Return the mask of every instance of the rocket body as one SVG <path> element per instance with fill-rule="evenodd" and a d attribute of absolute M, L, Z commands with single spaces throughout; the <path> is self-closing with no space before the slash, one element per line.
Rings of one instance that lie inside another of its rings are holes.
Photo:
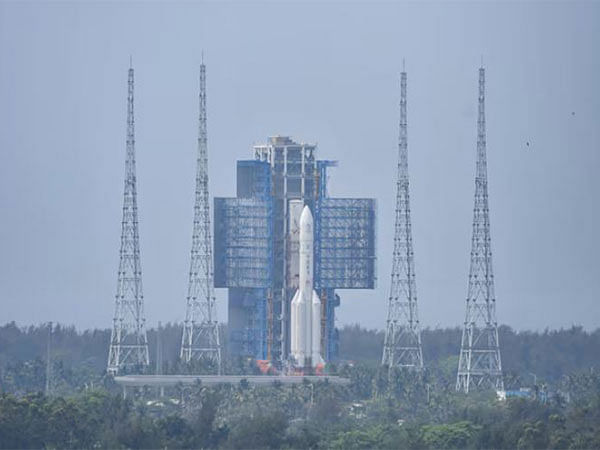
<path fill-rule="evenodd" d="M 314 367 L 323 362 L 320 350 L 321 332 L 321 302 L 313 288 L 313 270 L 314 248 L 313 218 L 309 206 L 304 206 L 300 219 L 299 248 L 299 287 L 292 300 L 291 307 L 291 353 L 298 366 L 304 367 L 309 366 Z"/>

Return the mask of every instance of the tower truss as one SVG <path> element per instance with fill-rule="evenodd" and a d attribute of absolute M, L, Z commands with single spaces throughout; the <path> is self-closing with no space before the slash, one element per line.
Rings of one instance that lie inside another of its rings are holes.
<path fill-rule="evenodd" d="M 134 108 L 134 69 L 130 67 L 128 75 L 127 124 L 126 153 L 123 211 L 117 291 L 115 298 L 115 308 L 107 368 L 108 372 L 115 374 L 122 368 L 147 366 L 149 362 L 148 344 L 145 326 L 144 305 L 142 286 L 142 275 L 140 258 L 135 157 Z"/>
<path fill-rule="evenodd" d="M 503 384 L 496 314 L 491 245 L 488 194 L 486 143 L 485 104 L 485 71 L 483 67 L 479 70 L 477 155 L 471 256 L 468 293 L 466 301 L 466 313 L 462 337 L 456 385 L 456 390 L 467 393 L 473 388 L 491 388 L 502 391 Z"/>
<path fill-rule="evenodd" d="M 410 210 L 407 137 L 407 75 L 404 70 L 401 75 L 400 126 L 397 177 L 397 189 L 394 244 L 391 283 L 386 331 L 382 360 L 382 364 L 390 368 L 395 367 L 413 368 L 419 370 L 423 368 L 423 361 L 420 328 L 418 315 Z"/>
<path fill-rule="evenodd" d="M 211 229 L 208 183 L 206 87 L 206 69 L 203 62 L 200 67 L 199 122 L 199 130 L 193 231 L 186 313 L 183 332 L 180 356 L 184 361 L 189 362 L 194 359 L 203 360 L 208 360 L 215 364 L 219 373 L 221 366 L 221 350 L 217 317 L 215 306 Z"/>

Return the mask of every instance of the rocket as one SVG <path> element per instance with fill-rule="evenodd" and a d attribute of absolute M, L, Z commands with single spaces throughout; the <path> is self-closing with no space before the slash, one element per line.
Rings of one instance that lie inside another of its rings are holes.
<path fill-rule="evenodd" d="M 291 353 L 298 366 L 303 367 L 309 366 L 314 367 L 324 362 L 321 356 L 320 347 L 321 335 L 321 302 L 313 287 L 313 262 L 314 256 L 313 235 L 313 219 L 309 206 L 304 206 L 300 218 L 299 249 L 299 287 L 294 296 L 291 303 Z"/>

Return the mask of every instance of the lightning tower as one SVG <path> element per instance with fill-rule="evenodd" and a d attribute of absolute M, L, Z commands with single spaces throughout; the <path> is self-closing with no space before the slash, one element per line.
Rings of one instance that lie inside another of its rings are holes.
<path fill-rule="evenodd" d="M 485 116 L 485 71 L 482 66 L 479 70 L 478 114 L 477 156 L 471 256 L 468 293 L 466 301 L 466 311 L 457 376 L 456 390 L 468 393 L 471 388 L 491 388 L 502 391 L 503 384 L 495 305 L 494 281 L 492 263 L 488 193 Z"/>
<path fill-rule="evenodd" d="M 128 74 L 127 127 L 124 195 L 121 241 L 117 291 L 115 299 L 115 311 L 112 330 L 107 371 L 116 375 L 120 368 L 147 366 L 149 362 L 149 356 L 144 313 L 144 305 L 142 289 L 142 276 L 140 258 L 137 202 L 135 156 L 134 111 L 134 70 L 130 66 Z"/>
<path fill-rule="evenodd" d="M 206 69 L 203 61 L 200 67 L 199 124 L 194 220 L 186 313 L 183 332 L 180 356 L 184 361 L 189 362 L 193 359 L 203 359 L 208 360 L 215 364 L 219 373 L 221 368 L 221 351 L 218 324 L 215 307 L 211 229 L 208 183 L 207 138 L 206 85 Z"/>
<path fill-rule="evenodd" d="M 394 244 L 390 295 L 389 299 L 387 325 L 383 352 L 382 363 L 390 368 L 395 367 L 415 368 L 419 370 L 423 368 L 423 362 L 420 329 L 418 314 L 410 212 L 407 136 L 407 75 L 404 69 L 401 75 L 400 127 L 397 176 L 397 189 Z"/>

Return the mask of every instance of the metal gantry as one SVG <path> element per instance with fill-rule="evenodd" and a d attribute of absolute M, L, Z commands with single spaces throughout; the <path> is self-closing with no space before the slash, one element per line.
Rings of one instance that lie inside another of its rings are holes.
<path fill-rule="evenodd" d="M 392 368 L 394 367 L 411 368 L 419 370 L 423 368 L 423 361 L 420 328 L 418 314 L 410 210 L 407 137 L 407 95 L 406 91 L 407 77 L 405 70 L 401 74 L 400 127 L 397 178 L 397 189 L 394 244 L 390 294 L 388 309 L 388 314 L 382 361 L 382 365 Z"/>
<path fill-rule="evenodd" d="M 107 369 L 109 373 L 115 374 L 124 367 L 133 367 L 138 368 L 149 364 L 148 344 L 145 326 L 144 305 L 142 286 L 142 275 L 140 257 L 136 181 L 134 117 L 134 69 L 130 67 L 128 75 L 126 162 L 122 226 L 117 292 L 115 299 L 115 309 Z"/>
<path fill-rule="evenodd" d="M 468 393 L 471 388 L 491 388 L 503 391 L 503 384 L 496 314 L 490 231 L 486 150 L 485 105 L 485 71 L 482 66 L 479 71 L 477 155 L 472 242 L 468 295 L 466 301 L 466 311 L 457 376 L 456 390 Z"/>
<path fill-rule="evenodd" d="M 182 338 L 180 356 L 184 361 L 189 362 L 194 359 L 199 360 L 208 360 L 215 364 L 219 374 L 221 369 L 221 349 L 218 322 L 216 312 L 214 291 L 211 228 L 208 183 L 206 85 L 206 68 L 203 62 L 200 67 L 199 128 L 197 165 L 193 231 L 186 313 Z"/>
<path fill-rule="evenodd" d="M 315 258 L 317 269 L 315 273 L 315 283 L 316 289 L 371 289 L 375 287 L 375 226 L 376 204 L 375 199 L 361 198 L 340 198 L 322 197 L 317 201 L 318 205 L 315 216 L 315 229 L 319 228 L 315 238 Z"/>

